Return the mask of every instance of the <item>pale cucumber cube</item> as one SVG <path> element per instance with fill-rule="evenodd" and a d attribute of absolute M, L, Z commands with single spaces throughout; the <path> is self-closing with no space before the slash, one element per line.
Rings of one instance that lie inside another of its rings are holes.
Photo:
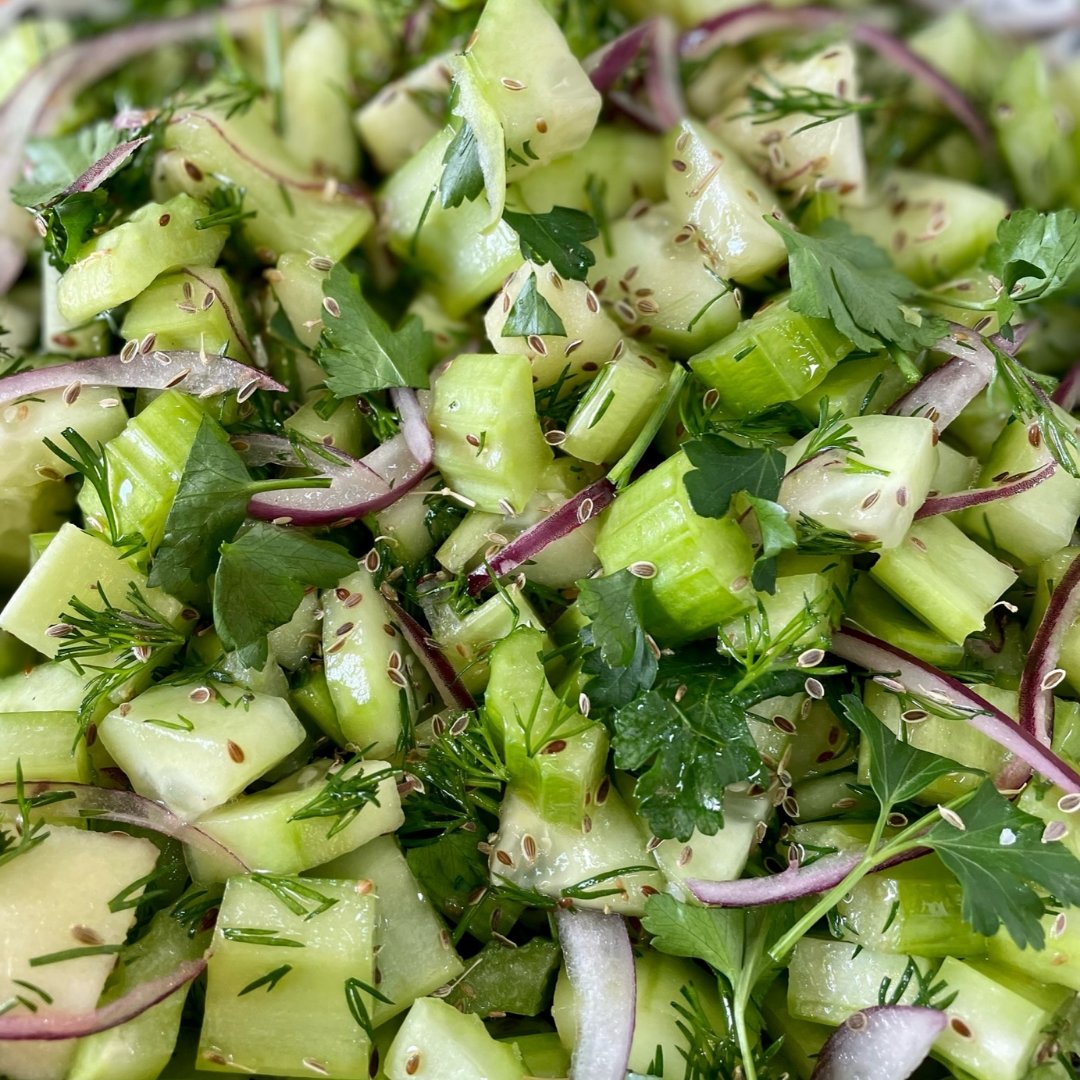
<path fill-rule="evenodd" d="M 35 665 L 0 679 L 0 712 L 8 713 L 23 712 L 31 713 L 57 711 L 77 712 L 85 691 L 85 679 L 77 674 L 67 663 L 50 662 Z"/>
<path fill-rule="evenodd" d="M 290 324 L 294 333 L 303 345 L 311 349 L 318 343 L 322 329 L 322 315 L 323 285 L 327 272 L 311 265 L 308 254 L 287 251 L 279 257 L 276 268 L 278 274 L 273 279 L 273 292 Z"/>
<path fill-rule="evenodd" d="M 17 780 L 19 765 L 24 780 L 90 783 L 92 776 L 85 740 L 79 738 L 79 724 L 75 711 L 23 712 L 6 712 L 0 712 L 0 782 L 8 783 Z"/>
<path fill-rule="evenodd" d="M 73 502 L 71 488 L 66 484 L 47 481 L 28 487 L 0 488 L 0 586 L 15 588 L 28 571 L 31 561 L 31 536 L 43 532 L 51 532 L 59 528 L 68 517 Z"/>
<path fill-rule="evenodd" d="M 299 746 L 306 734 L 284 699 L 226 687 L 191 683 L 154 686 L 100 721 L 98 736 L 129 779 L 136 791 L 169 807 L 178 817 L 189 821 L 233 798 Z"/>
<path fill-rule="evenodd" d="M 409 1008 L 415 1000 L 452 981 L 464 971 L 465 966 L 451 943 L 446 926 L 424 894 L 395 839 L 387 836 L 374 839 L 354 851 L 310 871 L 312 876 L 374 883 L 378 919 L 376 967 L 376 984 L 390 1004 L 375 999 L 373 1006 L 373 1023 L 378 1026 Z"/>
<path fill-rule="evenodd" d="M 110 954 L 87 955 L 31 967 L 31 959 L 85 947 L 86 937 L 113 947 L 121 946 L 135 918 L 134 907 L 112 912 L 108 902 L 154 869 L 159 850 L 152 842 L 117 832 L 94 832 L 61 826 L 48 826 L 46 839 L 0 869 L 0 1002 L 25 995 L 37 1005 L 39 1012 L 80 1013 L 93 1010 L 116 958 Z M 76 1048 L 74 1039 L 51 1042 L 0 1042 L 0 1074 L 15 1080 L 66 1080 Z M 27 983 L 39 988 L 50 1000 L 27 988 Z"/>
<path fill-rule="evenodd" d="M 317 879 L 261 878 L 257 875 L 230 878 L 220 907 L 210 956 L 204 1017 L 199 1046 L 199 1070 L 309 1077 L 320 1076 L 344 1080 L 368 1080 L 371 1044 L 351 1012 L 347 995 L 349 985 L 370 1014 L 372 996 L 356 983 L 373 986 L 376 909 L 375 896 L 358 894 L 354 882 Z M 272 989 L 250 985 L 287 965 Z"/>
<path fill-rule="evenodd" d="M 524 1080 L 524 1067 L 520 1055 L 514 1047 L 494 1040 L 478 1016 L 460 1013 L 452 1006 L 436 998 L 421 998 L 414 1004 L 393 1041 L 383 1066 L 387 1080 Z"/>

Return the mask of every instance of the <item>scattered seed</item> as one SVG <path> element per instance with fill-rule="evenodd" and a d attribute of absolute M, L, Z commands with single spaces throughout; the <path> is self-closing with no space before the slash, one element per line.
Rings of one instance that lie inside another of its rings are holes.
<path fill-rule="evenodd" d="M 369 572 L 373 574 L 377 573 L 381 565 L 381 556 L 376 548 L 372 548 L 365 557 L 364 561 L 365 567 Z"/>
<path fill-rule="evenodd" d="M 317 255 L 311 257 L 307 262 L 308 267 L 316 271 L 322 272 L 326 272 L 332 269 L 333 265 L 333 260 L 325 256 Z"/>
<path fill-rule="evenodd" d="M 886 822 L 890 827 L 903 828 L 909 823 L 909 819 L 903 813 L 894 811 L 887 815 Z"/>
<path fill-rule="evenodd" d="M 797 800 L 794 796 L 788 795 L 781 800 L 781 807 L 788 816 L 795 818 L 799 816 L 800 810 L 799 804 Z"/>
<path fill-rule="evenodd" d="M 125 343 L 120 352 L 120 363 L 127 364 L 132 362 L 139 351 L 139 342 L 135 340 L 130 340 Z"/>
<path fill-rule="evenodd" d="M 501 85 L 506 89 L 515 92 L 526 90 L 526 84 L 519 80 L 507 77 L 500 78 Z"/>
<path fill-rule="evenodd" d="M 100 945 L 104 943 L 103 937 L 96 931 L 90 927 L 78 924 L 71 927 L 71 933 L 75 940 L 87 945 Z"/>
<path fill-rule="evenodd" d="M 812 668 L 821 664 L 825 657 L 825 651 L 819 648 L 812 648 L 804 651 L 797 659 L 797 666 L 801 668 Z"/>
<path fill-rule="evenodd" d="M 845 1026 L 854 1031 L 863 1030 L 868 1025 L 868 1020 L 865 1014 L 861 1011 L 853 1014 L 845 1020 Z"/>
<path fill-rule="evenodd" d="M 1055 938 L 1060 937 L 1065 931 L 1067 927 L 1067 916 L 1065 912 L 1060 912 L 1056 917 L 1050 929 L 1050 937 Z"/>
<path fill-rule="evenodd" d="M 578 700 L 579 710 L 583 716 L 588 717 L 591 707 L 591 703 L 588 695 L 583 692 L 579 694 Z"/>
<path fill-rule="evenodd" d="M 677 865 L 684 868 L 691 860 L 694 853 L 691 845 L 686 845 L 681 850 L 677 860 Z"/>
<path fill-rule="evenodd" d="M 522 853 L 527 862 L 531 864 L 535 862 L 537 854 L 537 848 L 535 838 L 529 834 L 524 834 L 521 841 Z"/>
<path fill-rule="evenodd" d="M 928 719 L 929 714 L 925 710 L 915 708 L 904 711 L 901 715 L 901 719 L 910 724 L 920 723 Z"/>
<path fill-rule="evenodd" d="M 302 1063 L 306 1068 L 323 1076 L 330 1076 L 330 1071 L 323 1064 L 311 1058 L 303 1058 Z"/>
<path fill-rule="evenodd" d="M 966 826 L 962 818 L 953 809 L 939 805 L 938 810 L 943 821 L 960 831 L 966 831 Z"/>
<path fill-rule="evenodd" d="M 1068 831 L 1068 829 L 1064 822 L 1058 821 L 1052 821 L 1046 825 L 1041 836 L 1042 843 L 1054 843 L 1064 838 Z"/>
<path fill-rule="evenodd" d="M 215 696 L 214 692 L 211 688 L 204 686 L 200 686 L 191 691 L 188 696 L 190 701 L 197 704 L 203 704 L 208 702 Z"/>
<path fill-rule="evenodd" d="M 1063 669 L 1055 668 L 1046 674 L 1041 683 L 1041 690 L 1046 691 L 1051 690 L 1058 686 L 1066 677 L 1066 673 Z"/>
<path fill-rule="evenodd" d="M 963 1038 L 970 1039 L 973 1033 L 969 1026 L 963 1021 L 955 1016 L 950 1019 L 950 1026 L 954 1032 Z"/>
<path fill-rule="evenodd" d="M 511 855 L 504 850 L 500 849 L 495 851 L 495 856 L 498 862 L 509 867 L 513 867 L 514 863 Z"/>
<path fill-rule="evenodd" d="M 642 560 L 633 563 L 627 568 L 632 575 L 639 578 L 646 579 L 654 578 L 657 574 L 657 568 L 655 564 L 649 561 Z"/>
<path fill-rule="evenodd" d="M 901 694 L 906 692 L 906 687 L 901 683 L 895 679 L 882 675 L 875 675 L 872 679 L 873 682 L 894 693 Z"/>
<path fill-rule="evenodd" d="M 797 729 L 795 724 L 788 717 L 778 714 L 772 718 L 772 723 L 775 728 L 780 731 L 787 734 L 795 734 Z"/>
<path fill-rule="evenodd" d="M 156 343 L 156 333 L 150 332 L 142 338 L 138 345 L 138 349 L 141 354 L 146 355 L 154 351 Z"/>
<path fill-rule="evenodd" d="M 242 385 L 237 392 L 236 398 L 237 402 L 241 404 L 249 400 L 254 394 L 259 387 L 259 379 L 251 379 Z"/>
<path fill-rule="evenodd" d="M 341 314 L 341 310 L 340 305 L 334 297 L 330 296 L 324 296 L 322 303 L 323 308 L 332 318 L 340 318 Z"/>
<path fill-rule="evenodd" d="M 232 740 L 227 740 L 227 746 L 228 754 L 232 761 L 238 763 L 242 763 L 245 759 L 246 755 L 242 748 Z"/>
<path fill-rule="evenodd" d="M 559 753 L 566 749 L 567 743 L 564 739 L 557 739 L 551 741 L 543 747 L 541 753 L 546 754 L 554 754 Z"/>
<path fill-rule="evenodd" d="M 815 700 L 823 700 L 825 693 L 824 687 L 820 680 L 810 676 L 804 683 L 804 689 L 809 698 Z"/>
<path fill-rule="evenodd" d="M 1069 814 L 1076 813 L 1080 808 L 1080 793 L 1069 793 L 1060 797 L 1057 803 L 1058 809 L 1064 813 Z"/>

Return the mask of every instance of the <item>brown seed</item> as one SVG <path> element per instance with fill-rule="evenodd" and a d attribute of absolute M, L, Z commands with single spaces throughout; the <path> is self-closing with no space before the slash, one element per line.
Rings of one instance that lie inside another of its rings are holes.
<path fill-rule="evenodd" d="M 567 744 L 565 740 L 557 739 L 550 742 L 544 746 L 541 752 L 545 754 L 554 754 L 559 753 L 566 749 Z"/>
<path fill-rule="evenodd" d="M 526 84 L 519 80 L 507 77 L 502 77 L 499 82 L 505 89 L 516 92 L 522 91 L 526 89 Z"/>
<path fill-rule="evenodd" d="M 954 1032 L 963 1038 L 970 1039 L 973 1034 L 969 1026 L 962 1020 L 957 1017 L 950 1018 L 950 1026 Z"/>
<path fill-rule="evenodd" d="M 184 167 L 185 171 L 191 179 L 197 182 L 201 181 L 204 177 L 201 169 L 193 162 L 189 160 L 184 160 Z"/>
<path fill-rule="evenodd" d="M 406 1074 L 411 1076 L 416 1074 L 420 1068 L 421 1058 L 419 1051 L 413 1051 L 406 1060 L 405 1065 L 405 1070 Z"/>
<path fill-rule="evenodd" d="M 498 862 L 509 867 L 513 867 L 514 863 L 511 855 L 504 850 L 500 849 L 495 851 L 495 856 Z"/>
<path fill-rule="evenodd" d="M 103 944 L 105 939 L 96 931 L 90 927 L 78 924 L 71 927 L 71 933 L 75 940 L 87 945 L 94 946 Z"/>
<path fill-rule="evenodd" d="M 245 759 L 245 754 L 242 748 L 232 740 L 227 740 L 227 748 L 229 756 L 234 763 L 242 763 Z"/>

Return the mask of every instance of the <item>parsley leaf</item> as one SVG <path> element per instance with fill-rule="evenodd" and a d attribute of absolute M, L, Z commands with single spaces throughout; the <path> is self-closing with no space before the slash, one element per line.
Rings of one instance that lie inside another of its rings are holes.
<path fill-rule="evenodd" d="M 767 217 L 766 221 L 781 235 L 789 254 L 789 266 L 792 289 L 790 303 L 791 309 L 809 316 L 829 319 L 859 350 L 874 351 L 891 344 L 907 352 L 930 347 L 946 333 L 947 323 L 940 317 L 921 314 L 909 305 L 922 294 L 916 285 L 893 267 L 888 255 L 868 237 L 854 233 L 847 224 L 834 218 L 823 221 L 816 236 L 799 233 Z"/>
<path fill-rule="evenodd" d="M 727 513 L 733 495 L 741 491 L 762 500 L 774 501 L 778 496 L 787 461 L 782 453 L 774 449 L 746 448 L 733 443 L 719 435 L 708 433 L 684 444 L 684 451 L 695 468 L 685 474 L 684 481 L 694 511 L 701 516 L 719 518 Z"/>
<path fill-rule="evenodd" d="M 263 522 L 256 522 L 234 542 L 221 544 L 221 558 L 215 579 L 213 599 L 214 624 L 225 646 L 237 652 L 239 660 L 245 666 L 260 668 L 265 664 L 268 653 L 267 634 L 290 619 L 301 602 L 306 586 L 331 587 L 357 567 L 357 561 L 340 545 L 315 539 L 300 530 L 282 528 Z"/>
<path fill-rule="evenodd" d="M 562 319 L 538 289 L 535 271 L 528 279 L 518 295 L 508 313 L 501 331 L 503 336 L 518 336 L 545 335 L 566 336 L 566 329 Z"/>
<path fill-rule="evenodd" d="M 228 442 L 228 436 L 215 421 L 206 416 L 200 423 L 165 523 L 163 540 L 155 555 L 147 584 L 163 589 L 183 601 L 196 598 L 216 567 L 220 545 L 233 537 L 246 518 L 247 506 L 252 494 L 252 479 L 244 462 Z"/>
<path fill-rule="evenodd" d="M 870 784 L 883 809 L 914 798 L 936 779 L 951 773 L 966 771 L 962 765 L 935 754 L 920 750 L 898 739 L 890 730 L 856 695 L 848 694 L 842 697 L 841 705 L 847 719 L 859 729 L 870 754 Z"/>
<path fill-rule="evenodd" d="M 943 820 L 934 825 L 923 841 L 935 851 L 945 866 L 957 877 L 963 889 L 962 915 L 978 933 L 993 935 L 1002 923 L 1019 947 L 1043 948 L 1046 939 L 1040 921 L 1047 904 L 1031 885 L 1039 885 L 1064 904 L 1080 905 L 1080 862 L 1061 842 L 1043 843 L 1044 822 L 1022 811 L 999 794 L 988 779 L 958 812 L 965 826 L 962 830 Z"/>
<path fill-rule="evenodd" d="M 27 144 L 25 153 L 28 169 L 24 178 L 12 188 L 11 195 L 19 205 L 30 208 L 44 206 L 70 193 L 69 189 L 93 165 L 118 147 L 120 134 L 109 123 L 102 121 L 70 134 L 52 138 L 32 140 Z M 125 145 L 126 152 L 116 166 L 122 165 L 141 145 L 141 141 L 133 140 Z"/>
<path fill-rule="evenodd" d="M 737 908 L 708 908 L 688 905 L 665 893 L 658 893 L 648 898 L 642 926 L 652 937 L 651 946 L 668 955 L 703 960 L 734 985 L 741 971 L 745 945 L 745 911 Z"/>
<path fill-rule="evenodd" d="M 593 705 L 604 707 L 628 704 L 639 691 L 651 688 L 657 672 L 657 659 L 649 644 L 643 625 L 643 610 L 648 588 L 647 581 L 622 570 L 608 577 L 587 579 L 579 582 L 580 594 L 577 604 L 591 622 L 583 631 L 583 641 L 592 648 L 584 658 L 583 671 L 592 676 L 588 684 L 588 694 Z"/>
<path fill-rule="evenodd" d="M 707 835 L 714 835 L 723 825 L 723 792 L 729 784 L 757 778 L 763 768 L 760 754 L 750 732 L 743 704 L 730 696 L 731 677 L 713 658 L 712 668 L 693 669 L 683 662 L 662 665 L 655 685 L 615 712 L 613 720 L 616 768 L 643 771 L 638 777 L 635 790 L 642 812 L 655 836 L 687 840 L 695 828 Z"/>
<path fill-rule="evenodd" d="M 996 240 L 984 257 L 983 266 L 1003 283 L 1003 291 L 997 302 L 997 311 L 1003 324 L 1011 318 L 1020 305 L 1044 298 L 1062 289 L 1080 267 L 1080 215 L 1072 209 L 1043 213 L 1030 209 L 1022 209 L 1015 212 L 999 224 Z"/>
<path fill-rule="evenodd" d="M 439 181 L 438 192 L 441 206 L 446 209 L 459 207 L 463 202 L 475 200 L 484 190 L 485 182 L 480 159 L 479 149 L 474 131 L 467 121 L 463 121 L 447 148 L 443 161 L 444 167 Z"/>
<path fill-rule="evenodd" d="M 324 296 L 335 304 L 340 313 L 338 317 L 326 313 L 316 358 L 327 373 L 326 386 L 340 399 L 393 387 L 428 387 L 429 370 L 436 356 L 433 340 L 417 316 L 410 316 L 399 330 L 393 331 L 363 297 L 358 278 L 339 262 L 329 273 L 323 283 Z"/>
<path fill-rule="evenodd" d="M 582 211 L 556 205 L 550 212 L 534 215 L 505 210 L 502 217 L 518 234 L 522 256 L 526 259 L 541 264 L 550 262 L 559 275 L 567 279 L 585 280 L 589 270 L 595 263 L 595 256 L 586 244 L 600 235 L 597 225 L 590 215 Z"/>
<path fill-rule="evenodd" d="M 754 511 L 761 537 L 761 554 L 756 558 L 752 571 L 752 585 L 758 591 L 774 592 L 777 573 L 775 557 L 783 551 L 796 547 L 798 542 L 796 534 L 790 523 L 787 510 L 776 501 L 747 495 L 747 500 Z"/>

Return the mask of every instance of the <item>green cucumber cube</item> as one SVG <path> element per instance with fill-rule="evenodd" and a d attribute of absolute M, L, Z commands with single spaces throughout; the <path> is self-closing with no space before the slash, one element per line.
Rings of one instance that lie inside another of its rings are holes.
<path fill-rule="evenodd" d="M 1041 920 L 1046 942 L 1044 950 L 1020 949 L 1004 927 L 986 941 L 986 951 L 991 961 L 996 965 L 1047 984 L 1066 987 L 1071 990 L 1080 992 L 1080 912 L 1076 908 L 1062 907 L 1060 911 L 1048 911 Z"/>
<path fill-rule="evenodd" d="M 29 487 L 0 488 L 0 587 L 15 588 L 25 576 L 31 565 L 33 536 L 56 531 L 67 519 L 73 504 L 71 487 L 63 483 L 46 481 Z"/>
<path fill-rule="evenodd" d="M 835 329 L 830 321 L 802 315 L 790 309 L 788 299 L 784 297 L 763 307 L 730 334 L 692 358 L 690 367 L 702 381 L 717 391 L 721 404 L 734 416 L 758 414 L 772 405 L 802 397 L 814 389 L 853 348 L 852 343 Z"/>
<path fill-rule="evenodd" d="M 189 821 L 232 799 L 304 742 L 305 730 L 283 699 L 210 684 L 167 684 L 155 686 L 110 713 L 99 723 L 98 736 L 139 793 L 166 805 L 179 817 Z"/>
<path fill-rule="evenodd" d="M 44 781 L 88 783 L 92 782 L 92 771 L 85 740 L 79 738 L 79 723 L 75 711 L 0 712 L 0 783 L 10 783 L 17 779 L 20 767 L 23 778 L 28 781 Z"/>
<path fill-rule="evenodd" d="M 787 770 L 794 780 L 836 772 L 847 767 L 855 762 L 857 754 L 855 741 L 826 701 L 803 698 L 797 717 L 786 716 L 795 729 L 787 749 L 785 764 Z"/>
<path fill-rule="evenodd" d="M 498 1042 L 489 1034 L 479 1016 L 462 1013 L 444 1001 L 430 997 L 420 999 L 414 1004 L 394 1039 L 382 1067 L 387 1080 L 524 1080 L 524 1066 L 519 1053 L 512 1045 Z"/>
<path fill-rule="evenodd" d="M 915 522 L 901 544 L 882 553 L 870 572 L 872 577 L 897 599 L 942 635 L 955 643 L 962 643 L 967 636 L 982 629 L 986 616 L 1003 593 L 1015 582 L 1017 575 L 1012 569 L 985 551 L 942 515 Z"/>
<path fill-rule="evenodd" d="M 546 1012 L 550 1005 L 556 976 L 561 966 L 561 953 L 558 945 L 548 937 L 535 937 L 511 949 L 498 940 L 489 941 L 471 961 L 468 971 L 454 985 L 446 1000 L 462 1012 L 497 1017 L 507 1014 L 534 1017 Z"/>
<path fill-rule="evenodd" d="M 414 1001 L 451 982 L 466 969 L 452 944 L 445 925 L 414 876 L 396 840 L 388 836 L 373 839 L 355 850 L 310 871 L 310 876 L 374 883 L 378 920 L 375 984 L 389 1002 L 374 1000 L 372 1018 L 377 1027 L 409 1008 Z"/>
<path fill-rule="evenodd" d="M 244 795 L 201 816 L 197 827 L 237 855 L 250 868 L 275 874 L 295 874 L 349 853 L 375 837 L 395 831 L 404 821 L 394 776 L 386 762 L 366 761 L 345 765 L 323 761 L 308 765 L 270 787 L 255 794 Z M 225 880 L 234 870 L 235 865 L 190 847 L 186 853 L 194 880 L 203 883 Z M 334 793 L 348 780 L 380 773 L 373 795 L 355 814 L 334 799 Z"/>
<path fill-rule="evenodd" d="M 298 340 L 309 349 L 313 349 L 320 339 L 323 313 L 323 285 L 328 271 L 321 269 L 322 264 L 311 265 L 311 257 L 304 253 L 286 252 L 279 257 L 275 270 L 269 273 L 273 292 Z"/>
<path fill-rule="evenodd" d="M 256 875 L 230 878 L 221 904 L 210 955 L 204 1017 L 200 1037 L 198 1066 L 201 1070 L 360 1080 L 369 1078 L 370 1041 L 350 1009 L 350 993 L 370 1015 L 371 995 L 364 989 L 373 985 L 376 920 L 375 896 L 359 894 L 353 882 L 316 879 L 268 878 Z M 265 980 L 273 973 L 278 977 L 272 985 Z"/>
<path fill-rule="evenodd" d="M 937 468 L 938 457 L 933 424 L 925 418 L 875 415 L 848 417 L 846 436 L 853 441 L 850 449 L 832 449 L 807 457 L 815 432 L 803 438 L 787 451 L 788 471 L 782 483 L 779 501 L 797 521 L 808 518 L 827 528 L 845 533 L 860 542 L 877 542 L 884 549 L 894 548 L 902 541 L 926 497 Z"/>
<path fill-rule="evenodd" d="M 714 628 L 752 606 L 755 595 L 749 581 L 754 556 L 750 541 L 733 517 L 703 518 L 694 511 L 682 479 L 692 466 L 683 452 L 679 452 L 631 484 L 607 511 L 595 547 L 607 575 L 641 561 L 654 565 L 657 573 L 650 579 L 646 621 L 652 633 L 671 641 L 686 640 Z"/>
<path fill-rule="evenodd" d="M 228 227 L 218 226 L 200 230 L 194 223 L 208 212 L 205 204 L 182 192 L 164 202 L 149 202 L 133 212 L 128 221 L 107 231 L 89 242 L 78 260 L 65 272 L 58 285 L 57 300 L 61 316 L 78 324 L 139 295 L 160 275 L 188 265 L 213 265 L 228 236 Z"/>
<path fill-rule="evenodd" d="M 827 373 L 824 379 L 805 395 L 793 403 L 809 422 L 817 423 L 822 401 L 827 400 L 831 408 L 849 416 L 882 412 L 906 391 L 908 386 L 900 369 L 885 352 L 868 356 L 856 354 L 843 360 Z M 939 442 L 939 454 L 945 449 L 944 444 Z"/>
<path fill-rule="evenodd" d="M 429 420 L 435 440 L 435 464 L 451 487 L 485 511 L 511 513 L 523 508 L 538 485 L 540 477 L 553 458 L 552 450 L 544 439 L 536 412 L 533 394 L 533 377 L 528 359 L 524 355 L 463 354 L 453 358 L 434 384 Z"/>

